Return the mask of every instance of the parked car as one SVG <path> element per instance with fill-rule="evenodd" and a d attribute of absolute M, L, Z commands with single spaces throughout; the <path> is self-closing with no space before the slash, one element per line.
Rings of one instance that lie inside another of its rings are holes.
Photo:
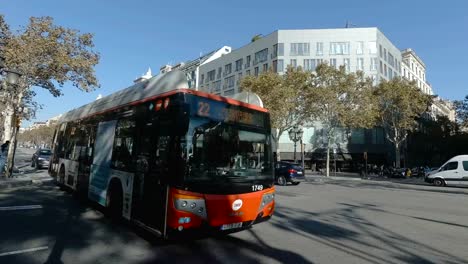
<path fill-rule="evenodd" d="M 51 158 L 52 151 L 49 149 L 40 148 L 33 154 L 32 158 L 31 167 L 36 167 L 37 169 L 46 168 L 49 166 L 50 156 Z"/>
<path fill-rule="evenodd" d="M 426 182 L 434 184 L 436 186 L 442 186 L 451 185 L 460 186 L 464 186 L 468 187 L 468 155 L 460 155 L 452 158 L 442 165 L 439 169 L 429 172 L 425 179 Z"/>
<path fill-rule="evenodd" d="M 305 171 L 302 166 L 298 165 L 300 164 L 289 162 L 281 161 L 276 163 L 275 168 L 275 179 L 278 185 L 287 185 L 287 183 L 292 183 L 290 184 L 298 185 L 300 182 L 305 180 Z"/>

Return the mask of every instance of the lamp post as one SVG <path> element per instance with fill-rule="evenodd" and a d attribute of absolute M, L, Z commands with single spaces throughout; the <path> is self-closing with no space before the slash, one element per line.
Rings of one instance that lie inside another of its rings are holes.
<path fill-rule="evenodd" d="M 296 154 L 296 145 L 299 140 L 302 140 L 303 130 L 297 126 L 294 126 L 293 128 L 288 131 L 289 136 L 290 140 L 294 142 L 294 162 L 297 163 Z"/>
<path fill-rule="evenodd" d="M 9 129 L 13 128 L 13 133 L 10 139 L 6 138 L 6 140 L 10 140 L 10 144 L 8 150 L 8 156 L 6 160 L 6 164 L 5 169 L 6 177 L 11 177 L 13 170 L 14 157 L 16 146 L 16 138 L 19 127 L 19 123 L 23 109 L 16 108 L 21 104 L 20 98 L 17 103 L 15 98 L 8 98 L 9 102 L 13 102 L 13 113 L 11 117 L 11 128 L 4 128 Z M 15 90 L 11 88 L 14 88 L 18 84 L 21 74 L 15 71 L 11 70 L 5 68 L 5 62 L 4 58 L 0 56 L 0 75 L 4 77 L 1 81 L 1 87 L 4 92 L 3 96 L 11 96 Z M 0 171 L 4 169 L 0 168 Z"/>

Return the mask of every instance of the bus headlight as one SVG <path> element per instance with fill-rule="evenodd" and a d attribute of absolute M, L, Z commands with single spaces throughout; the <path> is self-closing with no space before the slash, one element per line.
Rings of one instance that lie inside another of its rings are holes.
<path fill-rule="evenodd" d="M 174 198 L 174 205 L 176 209 L 182 211 L 191 213 L 200 217 L 204 219 L 207 219 L 205 200 L 202 198 L 195 197 L 191 198 L 183 197 L 177 197 L 177 194 Z"/>
<path fill-rule="evenodd" d="M 269 192 L 271 193 L 266 193 L 263 195 L 259 210 L 257 211 L 262 211 L 267 205 L 274 201 L 275 193 L 273 192 Z"/>

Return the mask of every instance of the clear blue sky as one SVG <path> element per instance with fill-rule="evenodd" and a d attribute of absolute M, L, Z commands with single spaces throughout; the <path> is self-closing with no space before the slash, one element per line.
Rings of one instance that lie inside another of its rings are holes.
<path fill-rule="evenodd" d="M 101 61 L 95 69 L 102 88 L 86 94 L 68 84 L 63 87 L 64 96 L 55 98 L 38 88 L 37 101 L 45 106 L 37 115 L 37 121 L 44 121 L 51 117 L 94 100 L 98 94 L 106 95 L 132 84 L 132 80 L 146 72 L 149 66 L 156 73 L 160 66 L 196 58 L 201 52 L 205 53 L 225 45 L 237 48 L 249 42 L 254 34 L 267 34 L 279 29 L 328 28 L 337 28 L 344 27 L 347 20 L 360 27 L 378 27 L 399 49 L 412 48 L 423 59 L 427 68 L 427 79 L 432 85 L 436 94 L 449 99 L 461 99 L 468 94 L 468 1 L 462 0 L 432 1 L 378 1 L 372 0 L 336 1 L 242 1 L 199 1 L 85 0 L 76 1 L 46 0 L 36 1 L 28 0 L 3 0 L 0 6 L 0 11 L 14 30 L 27 23 L 30 16 L 52 16 L 56 24 L 95 34 L 95 48 L 101 55 Z"/>

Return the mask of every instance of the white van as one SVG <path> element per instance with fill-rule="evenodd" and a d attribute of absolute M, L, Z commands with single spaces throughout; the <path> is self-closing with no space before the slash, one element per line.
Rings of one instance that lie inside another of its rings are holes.
<path fill-rule="evenodd" d="M 431 172 L 425 177 L 425 181 L 433 184 L 437 186 L 453 185 L 456 186 L 464 186 L 468 187 L 468 155 L 460 155 L 454 157 L 449 160 L 438 169 Z"/>

